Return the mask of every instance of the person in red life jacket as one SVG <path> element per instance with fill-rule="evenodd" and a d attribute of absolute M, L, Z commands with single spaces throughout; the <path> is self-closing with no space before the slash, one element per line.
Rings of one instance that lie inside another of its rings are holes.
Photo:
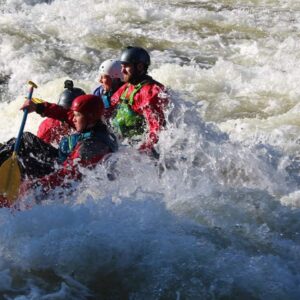
<path fill-rule="evenodd" d="M 169 98 L 163 85 L 155 80 L 147 74 L 148 68 L 150 64 L 150 57 L 148 53 L 145 49 L 138 47 L 132 47 L 130 46 L 122 51 L 120 59 L 121 63 L 121 70 L 125 84 L 114 93 L 111 98 L 111 107 L 110 115 L 112 120 L 111 123 L 119 135 L 123 138 L 128 138 L 133 141 L 137 140 L 141 142 L 138 150 L 151 154 L 155 154 L 154 146 L 158 141 L 159 137 L 159 133 L 165 125 L 165 118 L 164 111 L 169 102 Z M 143 140 L 143 135 L 146 138 Z"/>
<path fill-rule="evenodd" d="M 106 125 L 102 122 L 102 118 L 104 111 L 104 106 L 97 96 L 93 95 L 83 95 L 78 97 L 73 101 L 70 109 L 68 110 L 58 105 L 45 102 L 40 104 L 36 104 L 27 102 L 23 108 L 28 108 L 30 113 L 33 110 L 42 115 L 63 120 L 76 129 L 76 133 L 63 138 L 59 144 L 58 155 L 58 162 L 62 165 L 58 170 L 35 181 L 33 187 L 42 186 L 44 193 L 57 186 L 62 185 L 69 179 L 76 180 L 80 180 L 82 176 L 78 167 L 94 167 L 97 163 L 101 162 L 111 153 L 117 151 L 118 147 L 115 136 L 109 131 Z"/>
<path fill-rule="evenodd" d="M 51 118 L 46 118 L 39 126 L 37 133 L 37 136 L 45 142 L 54 145 L 52 146 L 57 146 L 63 136 L 71 133 L 71 128 L 66 122 Z M 71 108 L 72 101 L 77 97 L 86 93 L 82 89 L 74 87 L 73 80 L 66 80 L 64 83 L 65 90 L 60 94 L 58 104 L 67 109 Z"/>
<path fill-rule="evenodd" d="M 20 161 L 22 177 L 21 195 L 24 195 L 29 189 L 34 188 L 41 187 L 42 191 L 46 193 L 57 186 L 67 186 L 68 180 L 80 180 L 82 176 L 78 167 L 85 167 L 92 168 L 98 163 L 102 162 L 113 152 L 117 151 L 118 147 L 115 136 L 110 132 L 107 127 L 102 121 L 104 109 L 102 102 L 99 103 L 99 98 L 94 95 L 83 95 L 78 97 L 73 101 L 70 109 L 66 109 L 59 105 L 52 103 L 45 102 L 36 104 L 27 100 L 22 107 L 30 112 L 35 111 L 45 116 L 65 121 L 72 127 L 76 129 L 76 133 L 63 137 L 59 145 L 58 149 L 46 143 L 30 132 L 24 132 L 18 155 Z M 12 139 L 0 148 L 0 166 L 12 153 L 15 139 Z"/>
<path fill-rule="evenodd" d="M 121 72 L 121 63 L 117 60 L 109 59 L 102 62 L 99 68 L 99 80 L 100 86 L 97 87 L 93 92 L 94 95 L 98 96 L 102 99 L 104 106 L 105 110 L 109 109 L 111 105 L 110 106 L 111 100 L 110 102 L 111 97 L 116 90 L 124 84 L 123 79 L 123 75 Z"/>

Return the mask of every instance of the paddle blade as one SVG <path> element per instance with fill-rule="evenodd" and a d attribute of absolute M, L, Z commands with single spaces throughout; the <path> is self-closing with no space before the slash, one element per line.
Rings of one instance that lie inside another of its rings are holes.
<path fill-rule="evenodd" d="M 19 190 L 21 183 L 21 173 L 16 153 L 14 152 L 12 156 L 13 157 L 8 158 L 0 167 L 0 194 L 1 198 L 6 198 L 8 202 L 7 204 L 10 205 L 18 198 Z"/>

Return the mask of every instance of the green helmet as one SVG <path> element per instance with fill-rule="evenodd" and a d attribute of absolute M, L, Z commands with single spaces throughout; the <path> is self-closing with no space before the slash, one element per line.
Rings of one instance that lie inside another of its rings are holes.
<path fill-rule="evenodd" d="M 65 108 L 69 109 L 71 106 L 74 99 L 79 96 L 84 95 L 85 95 L 85 93 L 82 89 L 74 87 L 73 81 L 71 80 L 67 80 L 64 82 L 64 86 L 65 90 L 60 94 L 59 99 L 57 104 L 64 107 Z"/>

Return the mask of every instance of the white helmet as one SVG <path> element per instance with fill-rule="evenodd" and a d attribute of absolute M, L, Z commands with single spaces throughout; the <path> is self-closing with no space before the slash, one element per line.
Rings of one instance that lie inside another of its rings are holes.
<path fill-rule="evenodd" d="M 110 59 L 103 61 L 99 68 L 99 74 L 102 75 L 107 75 L 114 79 L 114 78 L 118 78 L 122 80 L 120 81 L 123 81 L 123 75 L 121 72 L 121 62 L 117 60 Z"/>

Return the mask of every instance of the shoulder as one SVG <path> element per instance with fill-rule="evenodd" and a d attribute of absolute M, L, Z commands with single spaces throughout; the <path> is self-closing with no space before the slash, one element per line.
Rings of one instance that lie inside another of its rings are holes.
<path fill-rule="evenodd" d="M 61 122 L 58 120 L 51 118 L 47 117 L 49 118 L 47 118 L 41 122 L 42 123 L 38 126 L 41 128 L 42 127 L 49 127 L 60 126 Z"/>
<path fill-rule="evenodd" d="M 101 85 L 99 86 L 95 89 L 94 88 L 93 95 L 100 96 L 100 98 L 103 93 L 103 89 L 104 90 L 102 86 Z"/>
<path fill-rule="evenodd" d="M 152 80 L 145 84 L 141 89 L 141 95 L 142 97 L 151 98 L 159 98 L 161 94 L 165 91 L 165 89 L 164 85 L 152 79 Z"/>
<path fill-rule="evenodd" d="M 146 83 L 142 88 L 143 92 L 144 91 L 155 93 L 158 93 L 164 90 L 165 88 L 163 84 L 155 80 L 150 76 L 147 76 Z"/>
<path fill-rule="evenodd" d="M 161 88 L 164 88 L 164 85 L 151 77 L 152 76 L 147 75 L 145 80 L 148 84 L 147 85 L 153 86 L 157 86 Z"/>

